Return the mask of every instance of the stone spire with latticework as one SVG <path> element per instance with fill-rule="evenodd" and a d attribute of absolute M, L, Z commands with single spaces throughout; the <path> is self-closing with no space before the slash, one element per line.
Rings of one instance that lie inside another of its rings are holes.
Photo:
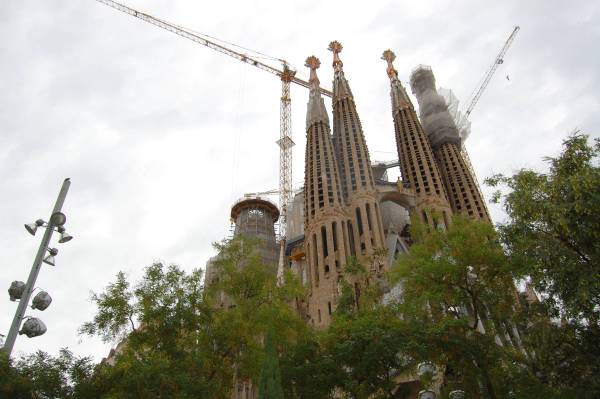
<path fill-rule="evenodd" d="M 310 293 L 308 297 L 308 315 L 312 324 L 318 327 L 325 327 L 330 323 L 332 313 L 337 303 L 338 289 L 337 285 L 349 254 L 346 233 L 346 223 L 348 219 L 343 207 L 343 199 L 339 175 L 330 133 L 329 121 L 319 87 L 319 81 L 315 70 L 321 65 L 316 57 L 312 56 L 306 59 L 306 66 L 310 68 L 310 91 L 306 119 L 306 138 L 304 196 L 305 238 L 304 245 L 307 263 L 307 276 L 310 283 Z"/>
<path fill-rule="evenodd" d="M 432 227 L 448 226 L 452 212 L 450 205 L 448 201 L 439 170 L 429 141 L 418 118 L 413 105 L 398 77 L 398 73 L 393 65 L 395 54 L 390 50 L 385 50 L 381 58 L 387 62 L 387 73 L 390 80 L 392 111 L 396 136 L 396 143 L 403 182 L 409 184 L 416 196 L 416 202 L 414 210 L 423 222 Z"/>
<path fill-rule="evenodd" d="M 344 199 L 347 212 L 350 217 L 347 224 L 352 256 L 356 255 L 360 260 L 365 260 L 373 254 L 375 250 L 385 246 L 384 235 L 368 148 L 364 135 L 352 92 L 343 70 L 343 63 L 339 56 L 343 47 L 339 42 L 334 41 L 329 44 L 329 50 L 333 52 L 333 67 L 334 71 L 333 88 L 333 139 Z"/>

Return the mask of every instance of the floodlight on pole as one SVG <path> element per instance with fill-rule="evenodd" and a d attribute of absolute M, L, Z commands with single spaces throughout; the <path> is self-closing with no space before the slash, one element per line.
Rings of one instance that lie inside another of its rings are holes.
<path fill-rule="evenodd" d="M 30 234 L 35 236 L 37 229 L 37 228 L 45 225 L 45 222 L 41 219 L 39 219 L 35 221 L 35 222 L 27 224 L 24 225 L 26 229 Z"/>
<path fill-rule="evenodd" d="M 48 248 L 52 235 L 55 230 L 60 233 L 62 242 L 68 242 L 72 237 L 65 233 L 63 225 L 66 223 L 66 217 L 61 211 L 63 205 L 70 186 L 70 179 L 66 178 L 63 182 L 48 223 L 40 219 L 32 224 L 26 224 L 25 227 L 30 234 L 34 235 L 39 227 L 46 227 L 44 234 L 35 258 L 16 311 L 8 334 L 2 348 L 7 354 L 10 357 L 12 351 L 18 334 L 26 334 L 29 338 L 41 335 L 46 332 L 46 327 L 42 321 L 37 318 L 25 317 L 25 312 L 35 285 L 37 278 L 43 263 L 54 265 L 56 256 L 59 251 L 55 248 Z M 40 308 L 50 304 L 48 303 L 52 300 L 47 298 L 39 298 L 36 302 L 36 309 L 44 310 Z M 20 332 L 21 323 L 27 318 L 27 321 L 23 324 L 23 328 Z M 50 253 L 46 256 L 46 252 Z"/>
<path fill-rule="evenodd" d="M 454 390 L 449 393 L 449 398 L 452 399 L 465 399 L 466 395 L 465 391 L 458 389 L 459 390 Z"/>
<path fill-rule="evenodd" d="M 22 296 L 25 289 L 26 284 L 24 282 L 20 281 L 13 281 L 8 291 L 11 302 L 12 301 L 20 300 Z"/>
<path fill-rule="evenodd" d="M 45 291 L 41 291 L 36 294 L 37 295 L 33 298 L 31 308 L 43 311 L 47 308 L 48 308 L 52 301 L 52 297 Z"/>
<path fill-rule="evenodd" d="M 69 241 L 74 238 L 71 235 L 66 232 L 64 227 L 61 226 L 57 228 L 57 230 L 60 234 L 60 238 L 58 241 L 60 244 L 65 243 Z"/>
<path fill-rule="evenodd" d="M 418 394 L 418 399 L 436 399 L 437 396 L 435 392 L 430 390 L 421 390 Z"/>
<path fill-rule="evenodd" d="M 49 253 L 49 255 L 44 258 L 43 261 L 45 263 L 51 266 L 55 266 L 55 257 L 58 253 L 58 250 L 55 248 L 48 248 L 47 250 Z"/>

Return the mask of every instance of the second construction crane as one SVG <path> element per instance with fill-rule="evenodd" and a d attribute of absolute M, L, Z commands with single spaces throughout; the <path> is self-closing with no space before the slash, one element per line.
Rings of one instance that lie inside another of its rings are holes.
<path fill-rule="evenodd" d="M 474 92 L 475 94 L 473 95 L 468 107 L 463 114 L 456 112 L 453 116 L 462 139 L 461 151 L 467 167 L 474 179 L 476 187 L 483 199 L 483 193 L 464 143 L 469 134 L 470 126 L 469 118 L 473 110 L 497 69 L 504 61 L 504 57 L 521 27 L 517 26 L 516 25 L 496 57 L 491 67 L 487 70 L 481 83 Z M 487 208 L 487 206 L 484 201 L 483 206 Z"/>

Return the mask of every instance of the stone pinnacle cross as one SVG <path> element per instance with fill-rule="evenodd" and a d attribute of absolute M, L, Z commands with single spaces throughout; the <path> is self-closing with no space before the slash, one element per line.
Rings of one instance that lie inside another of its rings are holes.
<path fill-rule="evenodd" d="M 390 79 L 397 78 L 398 75 L 397 72 L 392 64 L 396 57 L 394 53 L 390 50 L 389 49 L 384 51 L 382 57 L 380 58 L 386 61 L 388 65 L 387 69 L 387 73 Z"/>
<path fill-rule="evenodd" d="M 334 58 L 333 63 L 334 71 L 341 71 L 343 66 L 343 62 L 341 61 L 339 57 L 339 53 L 342 51 L 343 47 L 338 41 L 331 41 L 328 47 L 328 50 L 333 52 Z"/>
<path fill-rule="evenodd" d="M 316 87 L 318 90 L 319 86 L 319 82 L 320 83 L 316 73 L 316 68 L 317 70 L 320 66 L 320 61 L 317 57 L 313 56 L 311 56 L 306 59 L 305 64 L 306 67 L 310 68 L 310 72 L 309 83 L 311 83 L 311 88 Z"/>

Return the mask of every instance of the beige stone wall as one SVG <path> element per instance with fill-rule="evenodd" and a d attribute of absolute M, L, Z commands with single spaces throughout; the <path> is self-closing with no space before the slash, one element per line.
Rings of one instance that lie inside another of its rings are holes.
<path fill-rule="evenodd" d="M 336 159 L 339 166 L 342 190 L 344 198 L 344 209 L 349 218 L 346 222 L 345 232 L 348 237 L 349 255 L 355 256 L 362 262 L 366 264 L 377 249 L 385 249 L 385 238 L 375 185 L 368 147 L 351 89 L 342 69 L 341 61 L 336 55 L 337 65 L 333 85 L 334 92 L 333 103 L 333 137 Z M 335 41 L 339 50 L 341 45 Z"/>
<path fill-rule="evenodd" d="M 451 218 L 452 210 L 447 198 L 440 172 L 437 165 L 429 142 L 418 119 L 415 111 L 411 103 L 406 102 L 401 106 L 396 108 L 393 113 L 398 155 L 403 180 L 408 182 L 414 191 L 416 198 L 416 205 L 414 210 L 423 222 L 435 228 L 441 223 L 447 226 Z"/>
<path fill-rule="evenodd" d="M 305 235 L 306 273 L 310 286 L 307 308 L 310 324 L 319 327 L 324 327 L 328 325 L 331 319 L 331 314 L 335 309 L 339 293 L 338 282 L 343 276 L 343 272 L 348 254 L 348 240 L 344 230 L 346 226 L 347 216 L 338 210 L 333 211 L 329 214 L 323 214 L 318 220 L 311 224 Z"/>
<path fill-rule="evenodd" d="M 443 181 L 447 191 L 453 212 L 457 214 L 462 214 L 469 217 L 486 221 L 491 222 L 488 212 L 472 175 L 464 160 L 459 146 L 451 142 L 446 142 L 435 149 L 435 156 L 441 170 Z"/>

